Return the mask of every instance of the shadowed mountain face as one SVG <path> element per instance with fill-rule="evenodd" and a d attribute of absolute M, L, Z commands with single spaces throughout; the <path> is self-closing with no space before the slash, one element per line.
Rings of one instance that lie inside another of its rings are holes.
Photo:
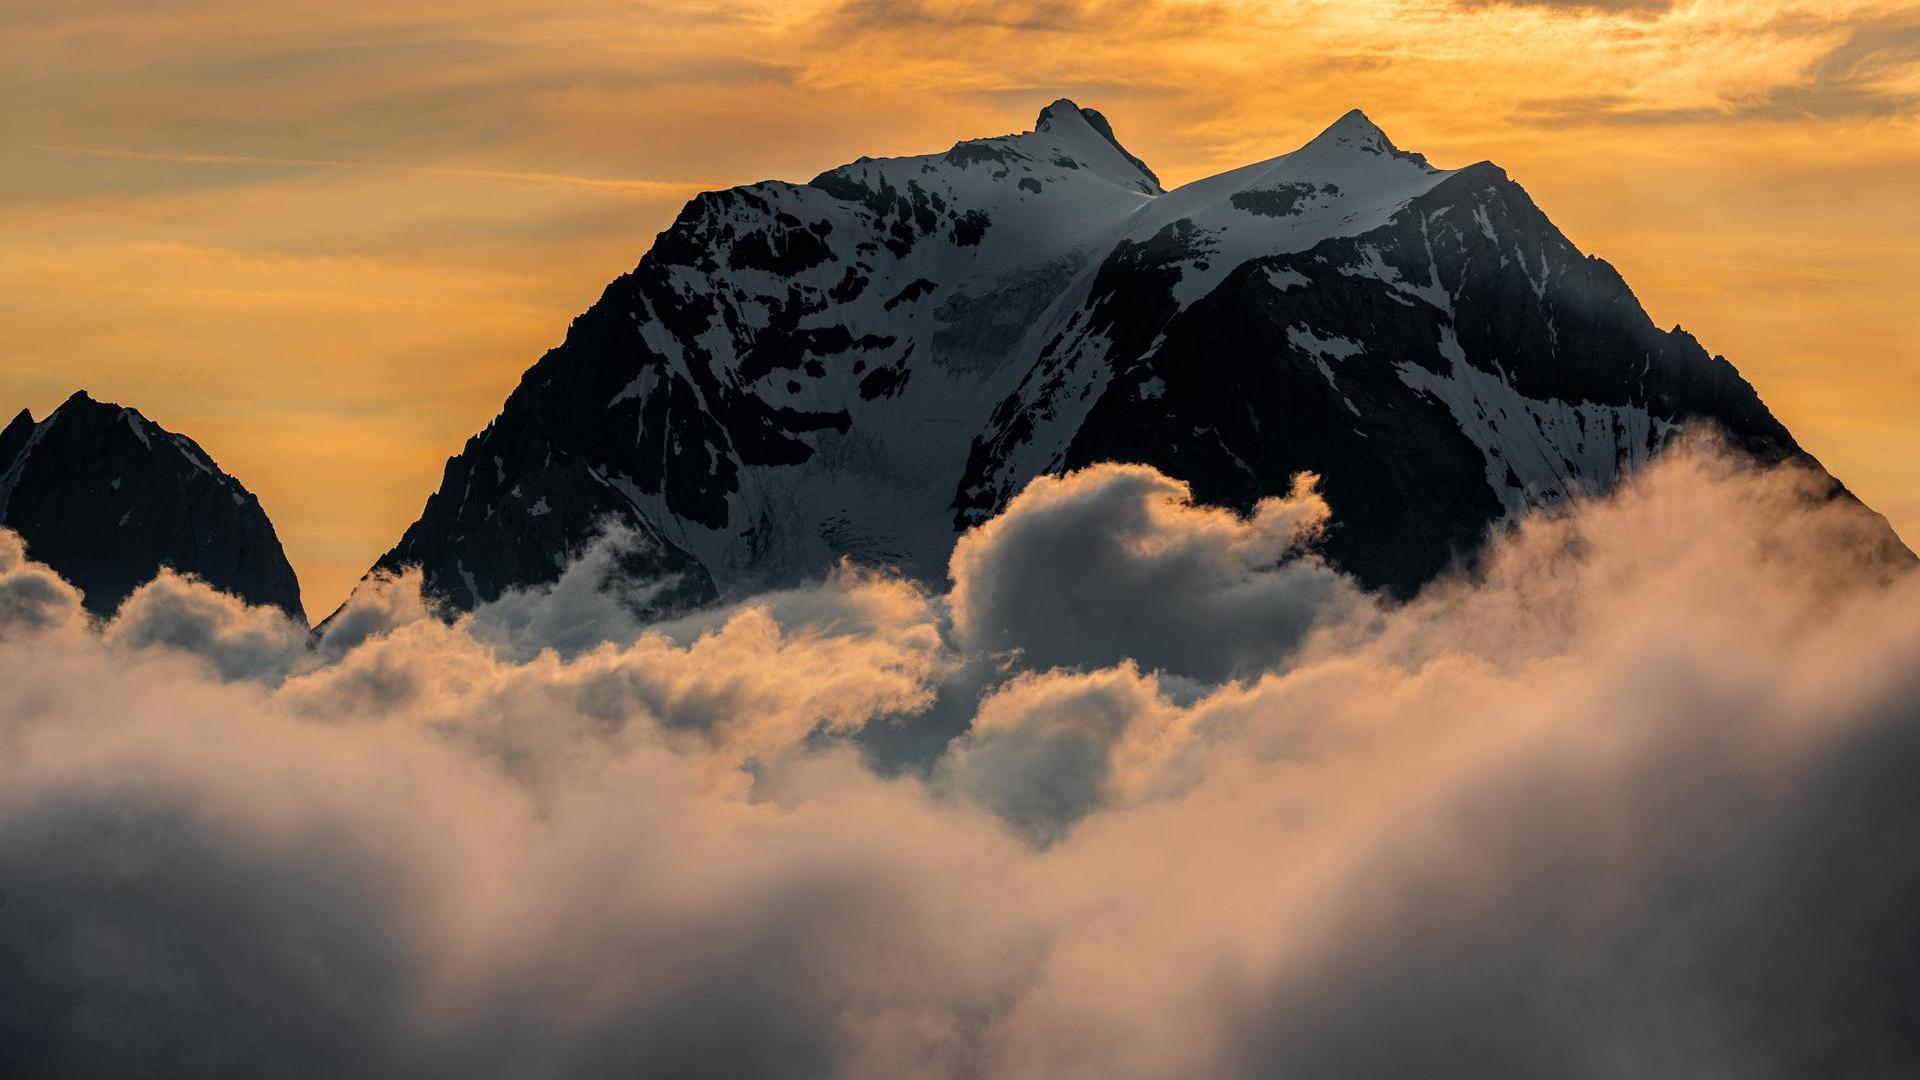
<path fill-rule="evenodd" d="M 298 583 L 258 498 L 225 472 L 191 439 L 162 429 L 131 409 L 93 400 L 81 390 L 38 423 L 23 409 L 0 434 L 0 524 L 21 534 L 31 557 L 48 565 L 81 590 L 88 610 L 109 616 L 134 589 L 152 579 L 163 566 L 201 578 L 214 587 L 258 605 L 274 605 L 305 624 Z"/>
<path fill-rule="evenodd" d="M 442 485 L 381 566 L 421 565 L 429 589 L 459 608 L 553 577 L 607 519 L 629 525 L 641 539 L 632 570 L 676 583 L 653 600 L 661 610 L 816 575 L 844 556 L 939 581 L 957 533 L 994 515 L 1030 478 L 1105 460 L 1143 462 L 1190 483 L 1201 500 L 1241 508 L 1286 489 L 1295 472 L 1318 473 L 1336 521 L 1326 554 L 1367 584 L 1405 595 L 1476 550 L 1492 526 L 1579 492 L 1602 492 L 1686 427 L 1709 424 L 1766 461 L 1805 455 L 1734 369 L 1682 332 L 1656 329 L 1612 267 L 1578 251 L 1497 166 L 1438 170 L 1353 111 L 1298 151 L 1167 191 L 1096 112 L 1056 101 L 1026 134 L 958 143 L 942 155 L 853 162 L 802 185 L 768 182 L 699 196 L 524 377 L 496 420 L 448 464 Z"/>

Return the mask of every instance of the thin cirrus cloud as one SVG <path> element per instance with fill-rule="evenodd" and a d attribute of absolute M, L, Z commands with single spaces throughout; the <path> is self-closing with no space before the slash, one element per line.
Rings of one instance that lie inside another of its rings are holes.
<path fill-rule="evenodd" d="M 281 158 L 223 154 L 177 153 L 91 147 L 54 146 L 46 148 L 62 154 L 187 165 L 238 166 L 264 166 L 276 168 L 387 172 L 468 179 L 495 180 L 615 192 L 689 196 L 716 186 L 709 182 L 597 177 L 555 173 L 298 158 Z"/>
<path fill-rule="evenodd" d="M 1677 0 L 1459 0 L 1459 7 L 1484 6 L 1531 7 L 1578 13 L 1591 13 L 1656 15 L 1671 11 L 1676 5 Z"/>
<path fill-rule="evenodd" d="M 1788 37 L 1830 42 L 1799 70 L 1783 72 L 1780 81 L 1729 96 L 1715 104 L 1680 108 L 1664 107 L 1617 93 L 1534 102 L 1523 106 L 1523 114 L 1537 121 L 1645 124 L 1743 120 L 1889 119 L 1914 116 L 1920 109 L 1920 20 L 1907 17 L 1874 19 L 1840 29 L 1837 41 L 1833 25 L 1805 20 L 1784 20 L 1769 32 Z"/>

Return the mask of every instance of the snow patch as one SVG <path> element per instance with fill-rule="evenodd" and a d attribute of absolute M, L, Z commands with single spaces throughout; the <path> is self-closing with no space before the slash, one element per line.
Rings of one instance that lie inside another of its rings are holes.
<path fill-rule="evenodd" d="M 1440 350 L 1450 361 L 1450 371 L 1442 376 L 1409 361 L 1395 366 L 1403 384 L 1439 399 L 1484 456 L 1488 483 L 1512 520 L 1534 506 L 1554 504 L 1573 495 L 1609 491 L 1621 470 L 1642 467 L 1677 428 L 1638 405 L 1619 406 L 1527 397 L 1516 390 L 1502 373 L 1484 371 L 1468 362 L 1451 326 L 1442 328 Z"/>
<path fill-rule="evenodd" d="M 476 607 L 481 603 L 481 598 L 474 573 L 466 568 L 463 561 L 456 559 L 456 570 L 468 591 L 471 601 L 471 606 Z"/>
<path fill-rule="evenodd" d="M 1360 344 L 1341 336 L 1320 337 L 1314 330 L 1296 323 L 1288 328 L 1287 334 L 1289 343 L 1313 356 L 1331 360 L 1344 360 L 1361 354 L 1364 350 Z"/>
<path fill-rule="evenodd" d="M 1357 417 L 1362 413 L 1339 385 L 1334 371 L 1329 361 L 1340 362 L 1362 354 L 1364 350 L 1360 344 L 1341 336 L 1322 337 L 1305 325 L 1295 324 L 1287 330 L 1288 341 L 1295 347 L 1311 356 L 1316 367 L 1331 389 L 1340 396 L 1342 402 L 1351 414 Z"/>
<path fill-rule="evenodd" d="M 121 415 L 131 431 L 146 449 L 151 449 L 150 438 L 140 417 L 130 409 L 123 409 Z"/>
<path fill-rule="evenodd" d="M 36 425 L 4 473 L 0 475 L 0 523 L 5 521 L 11 495 L 35 450 L 60 414 L 58 410 Z"/>
<path fill-rule="evenodd" d="M 1278 291 L 1284 293 L 1294 289 L 1310 285 L 1311 281 L 1307 276 L 1290 268 L 1269 268 L 1266 273 L 1269 283 Z"/>
<path fill-rule="evenodd" d="M 191 445 L 184 437 L 176 435 L 170 440 L 175 448 L 196 470 L 211 476 L 219 477 L 220 473 L 213 467 L 211 463 L 199 456 L 193 449 Z"/>

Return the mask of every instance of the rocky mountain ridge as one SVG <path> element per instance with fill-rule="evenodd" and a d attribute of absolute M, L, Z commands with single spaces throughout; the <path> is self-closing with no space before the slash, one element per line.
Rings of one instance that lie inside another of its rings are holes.
<path fill-rule="evenodd" d="M 97 615 L 109 616 L 134 589 L 152 579 L 165 565 L 256 604 L 272 604 L 305 624 L 298 582 L 260 501 L 190 438 L 163 429 L 133 409 L 98 401 L 79 390 L 40 421 L 23 409 L 0 433 L 0 525 L 20 533 L 30 557 L 49 566 L 82 591 L 86 608 Z"/>

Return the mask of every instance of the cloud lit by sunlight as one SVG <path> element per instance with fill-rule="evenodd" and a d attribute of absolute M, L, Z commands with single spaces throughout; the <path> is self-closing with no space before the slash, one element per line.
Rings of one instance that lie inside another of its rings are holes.
<path fill-rule="evenodd" d="M 855 570 L 657 627 L 638 626 L 618 599 L 561 581 L 442 623 L 419 600 L 417 575 L 373 581 L 320 636 L 170 573 L 145 586 L 105 625 L 89 622 L 72 590 L 0 533 L 0 1003 L 0 1073 L 123 1074 L 159 1060 L 198 1075 L 794 1075 L 876 1077 L 1411 1075 L 1442 1061 L 1466 1075 L 1903 1075 L 1915 1069 L 1912 836 L 1920 821 L 1911 768 L 1920 732 L 1920 576 L 1886 558 L 1878 522 L 1810 471 L 1762 470 L 1694 441 L 1597 500 L 1532 515 L 1498 537 L 1476 576 L 1445 579 L 1406 605 L 1287 584 L 1313 564 L 1240 558 L 1291 549 L 1321 508 L 1307 487 L 1243 520 L 1186 504 L 1176 483 L 1143 470 L 1105 466 L 1042 483 L 970 537 L 954 595 Z M 999 650 L 1052 632 L 1044 606 L 1007 606 L 983 574 L 1072 598 L 1045 541 L 1104 520 L 1129 537 L 1106 553 L 1115 609 L 1161 607 L 1122 641 L 1078 641 L 1071 657 Z M 1231 678 L 1194 677 L 1183 639 L 1217 619 L 1215 646 L 1231 645 L 1234 599 L 1282 588 L 1311 606 L 1311 631 L 1271 634 Z M 944 706 L 972 714 L 971 731 L 930 759 L 875 771 L 865 729 L 921 722 Z M 992 616 L 984 667 L 968 622 Z M 1157 651 L 1189 674 L 1136 661 Z"/>

